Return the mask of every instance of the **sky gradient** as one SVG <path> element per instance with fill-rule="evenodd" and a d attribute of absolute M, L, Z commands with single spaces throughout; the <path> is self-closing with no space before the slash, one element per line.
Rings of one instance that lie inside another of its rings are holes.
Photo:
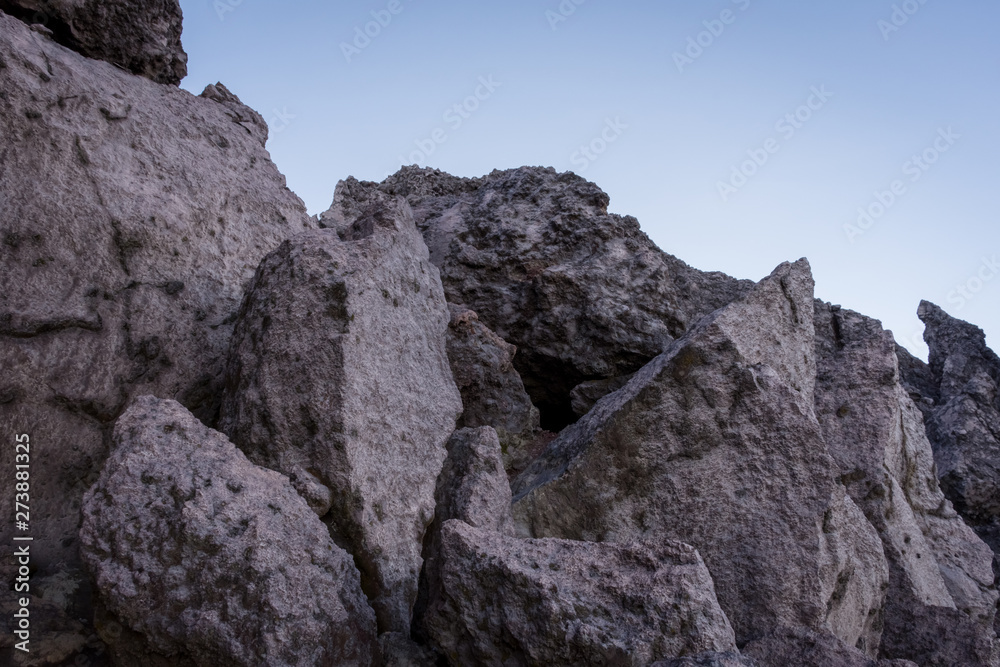
<path fill-rule="evenodd" d="M 1000 231 L 998 201 L 1000 42 L 995 35 L 1000 6 L 986 0 L 852 0 L 812 3 L 741 0 L 626 2 L 592 0 L 486 3 L 415 0 L 385 0 L 327 3 L 286 0 L 180 0 L 185 16 L 183 42 L 191 60 L 183 87 L 198 94 L 206 84 L 221 81 L 269 121 L 271 155 L 312 214 L 328 208 L 337 181 L 348 176 L 378 181 L 411 162 L 467 177 L 530 164 L 577 172 L 610 194 L 612 212 L 634 215 L 658 246 L 698 268 L 759 280 L 781 262 L 808 256 L 816 276 L 816 296 L 880 319 L 904 346 L 926 359 L 916 307 L 922 297 L 985 329 L 990 346 L 1000 351 Z"/>

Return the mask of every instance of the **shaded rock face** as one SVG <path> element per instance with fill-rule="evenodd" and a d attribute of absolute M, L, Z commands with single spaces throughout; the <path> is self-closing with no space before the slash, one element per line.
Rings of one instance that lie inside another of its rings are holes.
<path fill-rule="evenodd" d="M 914 663 L 904 660 L 875 660 L 861 652 L 848 646 L 830 633 L 798 629 L 782 628 L 763 638 L 750 643 L 743 648 L 743 653 L 754 660 L 757 667 L 788 667 L 794 665 L 814 667 L 917 667 Z"/>
<path fill-rule="evenodd" d="M 922 416 L 901 383 L 894 340 L 877 321 L 845 309 L 816 302 L 817 368 L 816 411 L 826 439 L 850 494 L 879 533 L 889 565 L 890 583 L 886 596 L 881 655 L 891 658 L 909 658 L 921 664 L 990 664 L 997 658 L 992 647 L 993 623 L 997 598 L 991 566 L 991 552 L 962 521 L 938 487 L 931 447 L 924 432 Z M 934 645 L 935 659 L 915 647 Z"/>
<path fill-rule="evenodd" d="M 262 257 L 287 236 L 314 225 L 259 141 L 232 117 L 232 108 L 169 86 L 162 86 L 66 49 L 5 14 L 0 14 L 0 257 L 0 368 L 0 422 L 11 432 L 29 434 L 34 455 L 49 471 L 32 480 L 33 563 L 40 578 L 80 567 L 77 538 L 81 497 L 97 476 L 108 449 L 111 425 L 133 395 L 149 394 L 176 399 L 209 425 L 215 420 L 228 341 L 244 287 Z M 0 510 L 13 517 L 13 496 L 0 497 Z M 12 469 L 14 448 L 3 448 L 0 463 Z M 0 524 L 0 539 L 9 543 L 12 523 Z M 72 618 L 89 618 L 89 612 L 72 611 Z M 77 595 L 86 600 L 86 584 Z"/>
<path fill-rule="evenodd" d="M 447 348 L 449 360 L 457 386 L 462 396 L 463 412 L 457 423 L 459 427 L 473 427 L 490 426 L 496 430 L 503 451 L 504 467 L 508 470 L 522 471 L 538 452 L 534 450 L 539 438 L 539 412 L 525 391 L 521 379 L 513 365 L 516 349 L 483 325 L 475 312 L 459 306 L 449 305 L 451 319 L 448 330 Z"/>
<path fill-rule="evenodd" d="M 434 516 L 434 486 L 446 454 L 445 444 L 463 407 L 448 364 L 445 339 L 449 318 L 437 270 L 427 259 L 427 250 L 404 201 L 385 195 L 356 220 L 340 228 L 306 232 L 282 244 L 261 263 L 241 308 L 231 348 L 220 426 L 254 462 L 285 473 L 361 566 L 364 586 L 378 615 L 380 631 L 408 632 L 421 564 L 421 547 L 425 529 Z"/>
<path fill-rule="evenodd" d="M 577 419 L 571 408 L 570 390 L 582 382 L 626 375 L 639 369 L 704 315 L 732 301 L 752 285 L 721 274 L 700 272 L 658 249 L 640 229 L 636 218 L 607 214 L 608 196 L 595 185 L 573 174 L 529 167 L 493 173 L 478 179 L 457 178 L 435 170 L 406 167 L 379 184 L 348 179 L 339 187 L 333 210 L 349 217 L 374 190 L 406 196 L 440 273 L 449 302 L 472 308 L 486 326 L 520 350 L 513 361 L 534 404 L 540 408 L 543 427 L 554 432 Z"/>
<path fill-rule="evenodd" d="M 361 589 L 360 577 L 349 555 L 333 543 L 326 528 L 281 474 L 255 466 L 222 435 L 207 428 L 175 401 L 141 397 L 117 421 L 112 452 L 95 486 L 85 495 L 81 533 L 83 559 L 94 576 L 104 606 L 129 631 L 109 640 L 111 652 L 121 664 L 140 664 L 148 654 L 196 665 L 369 665 L 375 650 L 375 617 Z"/>
<path fill-rule="evenodd" d="M 719 598 L 742 644 L 784 625 L 821 629 L 829 623 L 848 644 L 878 645 L 878 626 L 871 621 L 883 604 L 886 566 L 879 538 L 835 479 L 836 471 L 813 412 L 815 368 L 812 281 L 807 261 L 783 265 L 740 300 L 706 318 L 635 375 L 624 388 L 603 398 L 582 420 L 565 430 L 514 483 L 514 513 L 521 535 L 618 542 L 640 538 L 681 540 L 696 547 L 711 571 Z"/>
<path fill-rule="evenodd" d="M 918 313 L 925 325 L 924 337 L 929 347 L 930 388 L 925 380 L 921 388 L 931 403 L 924 410 L 928 434 L 934 447 L 934 455 L 942 488 L 964 518 L 991 547 L 994 553 L 1000 553 L 1000 358 L 986 346 L 984 333 L 980 328 L 952 317 L 932 303 L 922 301 Z M 914 384 L 921 387 L 918 371 L 911 374 Z"/>
<path fill-rule="evenodd" d="M 177 85 L 187 75 L 187 55 L 181 46 L 182 12 L 178 0 L 144 0 L 140 2 L 121 0 L 0 0 L 0 10 L 31 24 L 42 24 L 57 42 L 87 57 L 102 60 L 159 83 Z"/>
<path fill-rule="evenodd" d="M 735 650 L 733 632 L 714 595 L 711 578 L 696 551 L 687 545 L 668 541 L 652 546 L 600 544 L 551 539 L 521 540 L 452 520 L 443 525 L 441 537 L 442 595 L 428 610 L 427 628 L 451 665 L 646 665 L 656 659 L 688 653 Z"/>
<path fill-rule="evenodd" d="M 650 667 L 757 667 L 757 663 L 751 659 L 741 655 L 737 652 L 727 652 L 723 653 L 713 652 L 707 652 L 693 657 L 673 658 L 656 662 Z"/>

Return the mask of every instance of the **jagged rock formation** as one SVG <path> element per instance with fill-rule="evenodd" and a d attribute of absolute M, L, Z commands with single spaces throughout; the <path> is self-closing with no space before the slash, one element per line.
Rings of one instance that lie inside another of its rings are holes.
<path fill-rule="evenodd" d="M 525 535 L 615 542 L 644 537 L 677 539 L 696 546 L 712 573 L 720 601 L 742 643 L 764 636 L 782 625 L 820 629 L 829 624 L 848 645 L 878 646 L 879 626 L 872 621 L 883 603 L 886 567 L 878 537 L 835 479 L 835 471 L 813 411 L 815 366 L 811 276 L 806 261 L 783 265 L 741 299 L 706 318 L 635 375 L 625 387 L 601 400 L 581 421 L 566 429 L 514 483 L 515 517 Z"/>
<path fill-rule="evenodd" d="M 107 63 L 86 58 L 58 44 L 10 16 L 0 13 L 0 234 L 0 368 L 0 421 L 9 432 L 26 433 L 44 450 L 46 471 L 32 481 L 33 556 L 38 578 L 79 569 L 78 538 L 80 499 L 96 478 L 107 452 L 111 425 L 132 396 L 146 393 L 178 400 L 208 424 L 215 418 L 226 350 L 243 289 L 261 258 L 287 236 L 314 225 L 254 134 L 238 121 L 235 97 L 226 105 L 129 74 Z M 69 618 L 89 618 L 88 587 L 83 578 L 66 611 Z M 3 494 L 0 509 L 13 518 L 13 495 Z M 13 448 L 3 448 L 0 462 L 13 469 Z M 0 539 L 9 544 L 12 523 L 0 524 Z"/>
<path fill-rule="evenodd" d="M 187 56 L 181 45 L 182 13 L 178 0 L 144 0 L 140 2 L 121 0 L 0 0 L 0 10 L 31 24 L 41 25 L 59 43 L 90 58 L 106 61 L 128 71 L 160 83 L 178 85 L 187 73 Z"/>
<path fill-rule="evenodd" d="M 539 430 L 539 414 L 526 392 L 520 377 L 513 366 L 516 349 L 479 322 L 475 312 L 462 307 L 449 305 L 451 320 L 449 327 L 447 344 L 448 354 L 455 381 L 462 396 L 463 412 L 457 424 L 461 427 L 491 426 L 496 430 L 503 452 L 504 466 L 507 470 L 520 472 L 540 451 L 538 445 L 543 438 Z"/>
<path fill-rule="evenodd" d="M 915 667 L 913 663 L 906 660 L 887 659 L 877 660 L 868 657 L 861 652 L 847 646 L 830 633 L 813 631 L 800 628 L 782 628 L 764 638 L 754 641 L 743 648 L 743 653 L 754 660 L 757 667 L 788 667 L 794 665 L 814 667 Z"/>
<path fill-rule="evenodd" d="M 514 362 L 534 403 L 541 409 L 542 427 L 556 431 L 575 420 L 569 392 L 580 382 L 622 376 L 638 370 L 704 315 L 732 301 L 751 286 L 720 273 L 699 272 L 657 248 L 641 230 L 636 219 L 607 213 L 609 197 L 596 186 L 571 173 L 557 173 L 553 169 L 527 168 L 494 172 L 484 178 L 462 179 L 431 169 L 405 167 L 379 184 L 348 179 L 339 185 L 333 207 L 320 224 L 334 224 L 339 217 L 349 217 L 376 191 L 406 196 L 430 250 L 432 262 L 440 268 L 448 301 L 474 310 L 485 325 L 519 350 Z"/>
<path fill-rule="evenodd" d="M 992 554 L 958 516 L 938 487 L 931 448 L 924 431 L 921 415 L 900 382 L 895 342 L 876 320 L 839 307 L 817 302 L 815 311 L 818 364 L 816 411 L 828 444 L 850 494 L 882 537 L 890 574 L 883 621 L 882 656 L 920 660 L 925 664 L 989 664 L 997 659 L 991 637 L 997 599 L 990 562 Z M 935 645 L 936 661 L 928 662 L 922 646 Z"/>
<path fill-rule="evenodd" d="M 434 486 L 446 455 L 445 444 L 463 407 L 447 359 L 445 339 L 449 318 L 437 270 L 427 259 L 427 250 L 404 201 L 386 195 L 372 201 L 360 217 L 339 229 L 309 231 L 286 242 L 262 261 L 241 309 L 233 337 L 220 428 L 258 464 L 287 473 L 296 487 L 358 561 L 382 631 L 408 632 L 419 579 L 422 538 L 434 515 Z"/>
<path fill-rule="evenodd" d="M 737 652 L 727 652 L 723 653 L 713 652 L 707 652 L 693 657 L 673 658 L 656 662 L 650 667 L 757 667 L 757 663 L 751 659 L 741 655 Z"/>
<path fill-rule="evenodd" d="M 443 524 L 441 539 L 441 596 L 428 609 L 427 628 L 452 665 L 647 665 L 657 658 L 707 651 L 735 650 L 733 632 L 715 597 L 710 574 L 696 551 L 687 545 L 663 540 L 655 545 L 599 544 L 556 539 L 528 540 L 506 537 L 494 531 L 476 529 L 456 519 Z"/>
<path fill-rule="evenodd" d="M 361 590 L 360 577 L 350 556 L 332 542 L 327 530 L 283 475 L 253 465 L 222 435 L 207 428 L 176 402 L 141 396 L 117 421 L 112 451 L 99 478 L 84 500 L 81 536 L 83 557 L 102 591 L 102 603 L 130 631 L 109 644 L 118 664 L 141 664 L 164 659 L 201 666 L 236 665 L 369 665 L 375 651 L 375 616 Z"/>

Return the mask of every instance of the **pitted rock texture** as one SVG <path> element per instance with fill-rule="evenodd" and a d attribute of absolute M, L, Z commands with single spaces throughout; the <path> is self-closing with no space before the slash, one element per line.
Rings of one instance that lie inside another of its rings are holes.
<path fill-rule="evenodd" d="M 182 13 L 178 0 L 143 0 L 139 2 L 122 0 L 0 0 L 0 10 L 31 24 L 41 24 L 51 32 L 53 38 L 61 44 L 88 57 L 109 62 L 126 70 L 160 83 L 177 85 L 187 75 L 187 56 L 181 45 Z"/>
<path fill-rule="evenodd" d="M 149 394 L 176 399 L 210 425 L 215 419 L 232 323 L 246 285 L 262 257 L 290 235 L 315 225 L 258 140 L 234 120 L 232 108 L 170 86 L 160 85 L 66 49 L 5 14 L 0 14 L 0 262 L 0 422 L 11 432 L 31 434 L 34 453 L 50 472 L 32 481 L 33 563 L 40 578 L 80 567 L 77 538 L 81 497 L 97 476 L 108 449 L 111 425 L 133 395 Z M 13 517 L 13 495 L 1 494 L 0 510 Z M 0 463 L 13 470 L 13 448 L 2 448 Z M 9 544 L 13 523 L 0 524 L 0 539 Z"/>
<path fill-rule="evenodd" d="M 427 259 L 427 251 L 404 200 L 383 195 L 352 226 L 303 233 L 283 244 L 261 263 L 242 306 L 232 342 L 220 428 L 257 464 L 284 472 L 361 566 L 364 586 L 378 615 L 380 631 L 408 632 L 421 566 L 421 547 L 425 529 L 434 517 L 434 488 L 446 454 L 445 446 L 463 406 L 446 355 L 446 334 L 449 318 L 437 270 Z"/>
<path fill-rule="evenodd" d="M 83 559 L 95 578 L 104 605 L 125 627 L 145 638 L 145 650 L 161 657 L 186 659 L 196 665 L 369 665 L 375 650 L 375 617 L 361 589 L 360 576 L 348 554 L 333 543 L 326 528 L 281 474 L 255 466 L 221 434 L 207 428 L 175 401 L 141 397 L 118 419 L 112 451 L 97 482 L 85 496 L 81 532 Z M 135 657 L 135 647 L 122 647 L 122 651 Z"/>
<path fill-rule="evenodd" d="M 988 665 L 995 657 L 991 648 L 997 594 L 993 584 L 990 550 L 961 519 L 938 487 L 931 447 L 924 432 L 922 416 L 901 383 L 894 339 L 876 320 L 839 307 L 817 301 L 815 309 L 818 365 L 816 411 L 826 439 L 850 494 L 880 534 L 890 569 L 890 581 L 883 617 L 882 657 L 908 658 L 926 664 L 910 647 L 928 642 L 937 644 L 937 652 L 959 662 L 970 659 L 969 636 L 980 635 L 974 645 L 986 648 L 986 653 L 975 655 L 974 661 Z"/>
<path fill-rule="evenodd" d="M 869 619 L 883 606 L 886 566 L 879 538 L 836 480 L 837 469 L 825 445 L 813 411 L 815 370 L 812 279 L 807 261 L 782 265 L 740 300 L 707 317 L 636 374 L 625 387 L 603 398 L 584 418 L 564 431 L 514 483 L 514 514 L 521 535 L 615 542 L 636 539 L 676 539 L 696 546 L 711 571 L 720 601 L 742 643 L 760 637 L 782 625 L 822 629 L 829 621 L 850 645 L 874 632 Z"/>
<path fill-rule="evenodd" d="M 819 632 L 802 629 L 782 628 L 743 647 L 743 653 L 754 660 L 757 667 L 789 667 L 793 666 L 812 667 L 916 667 L 914 663 L 904 660 L 876 660 L 849 646 L 828 632 Z"/>
<path fill-rule="evenodd" d="M 978 327 L 952 317 L 932 303 L 922 302 L 918 314 L 926 326 L 924 336 L 929 348 L 929 370 L 933 383 L 929 397 L 933 405 L 925 411 L 927 430 L 932 443 L 940 481 L 945 493 L 965 519 L 991 547 L 995 553 L 1000 553 L 1000 358 L 986 346 L 984 332 Z"/>
<path fill-rule="evenodd" d="M 735 650 L 734 634 L 716 599 L 709 573 L 697 552 L 687 545 L 666 540 L 654 546 L 603 544 L 551 539 L 523 540 L 472 527 L 454 519 L 443 525 L 441 540 L 442 596 L 428 609 L 427 630 L 451 665 L 648 665 L 656 659 L 706 651 Z"/>
<path fill-rule="evenodd" d="M 735 651 L 726 653 L 708 652 L 691 657 L 673 658 L 656 662 L 650 667 L 757 667 L 757 663 Z"/>
<path fill-rule="evenodd" d="M 475 312 L 460 306 L 448 305 L 451 319 L 448 331 L 447 349 L 452 371 L 463 401 L 463 412 L 457 424 L 461 427 L 491 426 L 496 430 L 503 451 L 504 467 L 508 470 L 522 471 L 538 452 L 533 450 L 540 437 L 539 410 L 533 405 L 513 364 L 517 349 L 503 340 L 480 322 Z"/>
<path fill-rule="evenodd" d="M 571 407 L 570 391 L 583 381 L 622 376 L 634 372 L 663 351 L 665 345 L 681 335 L 702 316 L 732 301 L 753 284 L 718 273 L 699 271 L 657 248 L 640 229 L 635 217 L 607 214 L 609 197 L 595 185 L 571 173 L 531 167 L 494 172 L 482 178 L 460 179 L 437 170 L 405 167 L 379 184 L 348 179 L 340 184 L 329 219 L 350 219 L 376 191 L 405 196 L 414 210 L 415 221 L 426 239 L 432 260 L 440 269 L 448 300 L 474 310 L 485 325 L 520 350 L 513 361 L 534 404 L 540 408 L 543 427 L 554 432 L 576 419 Z"/>

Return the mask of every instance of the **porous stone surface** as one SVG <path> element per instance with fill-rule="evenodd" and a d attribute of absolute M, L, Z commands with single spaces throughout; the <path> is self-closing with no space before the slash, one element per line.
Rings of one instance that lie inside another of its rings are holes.
<path fill-rule="evenodd" d="M 340 228 L 305 232 L 282 244 L 261 263 L 241 308 L 232 342 L 220 427 L 256 463 L 288 474 L 292 482 L 355 558 L 363 573 L 363 584 L 378 615 L 380 632 L 408 632 L 421 564 L 421 547 L 425 529 L 434 517 L 434 487 L 446 455 L 445 444 L 463 407 L 446 355 L 447 310 L 437 270 L 427 259 L 427 251 L 404 200 L 385 195 L 373 201 L 360 217 Z"/>
<path fill-rule="evenodd" d="M 333 543 L 326 528 L 282 474 L 255 466 L 220 433 L 210 430 L 174 401 L 140 396 L 116 422 L 112 451 L 98 480 L 84 498 L 81 538 L 83 560 L 94 576 L 103 604 L 124 626 L 144 639 L 144 647 L 111 645 L 111 651 L 135 657 L 149 653 L 202 665 L 370 665 L 375 649 L 375 617 L 361 589 L 360 576 L 348 554 Z M 127 645 L 131 634 L 122 633 L 118 640 Z"/>
<path fill-rule="evenodd" d="M 187 75 L 187 55 L 181 46 L 182 12 L 178 0 L 143 0 L 139 2 L 122 0 L 0 0 L 0 10 L 31 24 L 44 26 L 57 42 L 87 57 L 105 61 L 130 72 L 163 84 L 177 85 Z"/>
<path fill-rule="evenodd" d="M 428 610 L 427 628 L 450 665 L 498 665 L 515 664 L 546 665 L 646 665 L 659 658 L 710 651 L 735 650 L 733 631 L 716 600 L 709 572 L 693 547 L 667 540 L 653 546 L 591 543 L 552 539 L 524 540 L 473 527 L 454 519 L 443 525 L 441 537 L 442 596 Z"/>
<path fill-rule="evenodd" d="M 742 644 L 784 625 L 820 630 L 829 624 L 851 646 L 860 640 L 877 643 L 877 628 L 871 619 L 882 607 L 887 574 L 880 539 L 837 481 L 837 468 L 825 445 L 814 411 L 815 352 L 813 316 L 813 281 L 806 260 L 782 265 L 739 300 L 703 319 L 655 360 L 638 371 L 625 387 L 603 398 L 584 418 L 564 431 L 514 483 L 514 513 L 520 535 L 617 542 L 638 539 L 675 539 L 696 546 L 712 573 L 720 603 Z"/>
<path fill-rule="evenodd" d="M 743 654 L 753 659 L 758 667 L 788 667 L 792 666 L 825 667 L 916 667 L 914 663 L 904 660 L 876 660 L 849 646 L 829 632 L 820 632 L 799 628 L 781 628 L 765 637 L 750 643 L 742 648 Z"/>
<path fill-rule="evenodd" d="M 480 322 L 476 313 L 466 308 L 449 304 L 450 320 L 447 343 L 448 356 L 455 380 L 463 400 L 463 412 L 458 421 L 458 427 L 472 427 L 489 426 L 495 429 L 502 447 L 505 469 L 522 471 L 537 452 L 534 446 L 539 440 L 539 412 L 525 391 L 523 383 L 513 364 L 517 349 L 503 340 Z"/>
<path fill-rule="evenodd" d="M 379 184 L 348 179 L 339 187 L 331 217 L 350 216 L 376 191 L 405 196 L 413 208 L 415 221 L 426 239 L 432 260 L 440 269 L 448 300 L 474 310 L 485 325 L 520 350 L 513 361 L 535 405 L 540 408 L 543 427 L 554 432 L 575 420 L 569 392 L 581 382 L 630 374 L 662 352 L 666 344 L 681 335 L 702 316 L 732 301 L 753 284 L 718 273 L 699 271 L 654 246 L 633 217 L 608 214 L 609 197 L 595 185 L 572 173 L 559 173 L 550 168 L 530 167 L 494 172 L 481 178 L 460 178 L 432 169 L 405 167 Z"/>
<path fill-rule="evenodd" d="M 959 517 L 938 486 L 931 447 L 924 430 L 922 416 L 901 383 L 895 341 L 878 321 L 839 307 L 817 301 L 815 310 L 817 357 L 816 411 L 826 439 L 850 494 L 880 534 L 891 574 L 882 621 L 881 656 L 912 659 L 922 664 L 939 664 L 928 660 L 913 648 L 930 643 L 947 662 L 990 664 L 997 658 L 991 646 L 997 595 L 993 582 L 990 550 Z"/>
<path fill-rule="evenodd" d="M 389 632 L 380 635 L 378 640 L 380 655 L 379 667 L 437 667 L 437 657 L 432 650 L 413 641 L 404 633 Z"/>
<path fill-rule="evenodd" d="M 723 653 L 713 652 L 702 653 L 696 656 L 668 659 L 655 662 L 651 667 L 757 667 L 757 663 L 736 651 Z"/>
<path fill-rule="evenodd" d="M 33 462 L 43 462 L 45 472 L 32 480 L 33 565 L 39 578 L 80 569 L 77 538 L 82 494 L 95 480 L 108 450 L 111 425 L 133 395 L 150 394 L 178 400 L 208 424 L 215 420 L 228 341 L 244 288 L 261 258 L 288 236 L 315 225 L 258 140 L 232 117 L 233 108 L 130 74 L 104 62 L 86 58 L 29 29 L 24 23 L 0 12 L 0 288 L 0 422 L 9 433 L 24 433 L 31 437 Z M 0 494 L 0 511 L 13 518 L 13 494 Z M 0 464 L 13 470 L 14 447 L 0 449 Z M 10 544 L 12 522 L 0 523 L 0 540 Z M 82 580 L 80 595 L 86 597 L 89 584 Z"/>

